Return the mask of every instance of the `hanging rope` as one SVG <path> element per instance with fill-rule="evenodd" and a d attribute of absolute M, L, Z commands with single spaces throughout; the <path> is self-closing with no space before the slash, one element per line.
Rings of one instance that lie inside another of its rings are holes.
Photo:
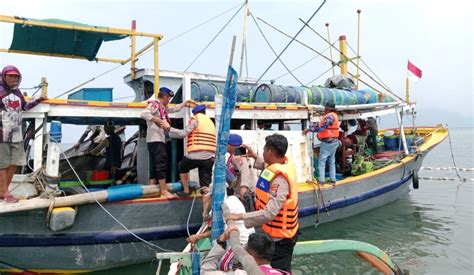
<path fill-rule="evenodd" d="M 280 57 L 279 57 L 277 53 L 271 45 L 267 38 L 260 27 L 252 13 L 250 13 L 251 16 L 260 33 L 271 50 L 275 55 L 280 62 L 290 75 L 302 86 L 304 86 L 304 85 L 292 72 L 286 65 Z"/>
<path fill-rule="evenodd" d="M 214 41 L 220 34 L 229 24 L 235 17 L 240 11 L 244 6 L 246 4 L 242 4 L 240 7 L 229 20 L 219 31 L 211 40 L 203 49 L 198 55 L 188 66 L 184 71 L 185 72 L 189 71 L 188 70 L 197 60 L 206 50 Z"/>
<path fill-rule="evenodd" d="M 452 143 L 450 135 L 450 133 L 448 130 L 448 138 L 450 150 L 452 160 L 453 164 L 456 169 L 455 170 L 457 176 L 461 181 L 462 179 L 462 178 L 459 173 L 457 167 L 454 156 L 452 147 Z"/>

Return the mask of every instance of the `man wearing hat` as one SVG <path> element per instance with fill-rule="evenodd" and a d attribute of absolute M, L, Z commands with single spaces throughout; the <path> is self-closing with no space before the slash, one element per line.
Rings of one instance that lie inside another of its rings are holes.
<path fill-rule="evenodd" d="M 325 103 L 324 115 L 318 124 L 313 124 L 302 132 L 305 136 L 309 131 L 317 133 L 317 137 L 321 142 L 318 166 L 319 174 L 319 183 L 325 183 L 325 175 L 326 161 L 329 160 L 329 167 L 330 183 L 335 185 L 336 181 L 336 174 L 335 157 L 336 151 L 340 144 L 338 139 L 339 135 L 339 122 L 337 113 L 335 111 L 336 109 L 334 103 Z"/>
<path fill-rule="evenodd" d="M 156 180 L 159 183 L 162 197 L 170 198 L 177 197 L 166 189 L 166 178 L 168 158 L 166 147 L 166 137 L 164 129 L 169 129 L 170 125 L 170 120 L 167 113 L 179 112 L 184 107 L 189 105 L 190 101 L 188 100 L 175 106 L 167 106 L 174 95 L 173 91 L 166 87 L 160 87 L 158 95 L 158 99 L 151 99 L 147 101 L 148 105 L 145 110 L 141 112 L 141 117 L 147 121 L 147 133 L 146 140 L 149 153 L 150 173 L 150 184 L 156 184 Z"/>
<path fill-rule="evenodd" d="M 247 212 L 254 211 L 253 205 L 254 201 L 253 199 L 255 192 L 255 185 L 256 183 L 254 179 L 251 175 L 250 166 L 248 159 L 244 156 L 242 156 L 246 154 L 240 149 L 245 149 L 245 147 L 241 147 L 243 142 L 242 137 L 237 134 L 230 134 L 228 139 L 227 152 L 229 153 L 229 157 L 227 160 L 227 170 L 235 177 L 234 181 L 230 183 L 230 186 L 233 190 L 235 195 L 240 198 L 242 202 L 243 202 Z"/>
<path fill-rule="evenodd" d="M 26 157 L 23 144 L 22 125 L 22 112 L 31 109 L 46 98 L 41 98 L 28 102 L 26 102 L 19 88 L 21 80 L 21 72 L 15 67 L 10 65 L 5 67 L 2 71 L 0 83 L 0 199 L 6 202 L 13 203 L 18 201 L 9 191 L 9 186 L 12 180 L 14 172 L 18 166 L 26 165 Z"/>
<path fill-rule="evenodd" d="M 187 137 L 187 151 L 180 163 L 179 166 L 180 179 L 183 186 L 183 191 L 176 194 L 183 197 L 190 195 L 189 184 L 189 171 L 198 167 L 199 173 L 199 182 L 201 187 L 208 187 L 212 180 L 212 170 L 216 149 L 216 129 L 214 124 L 210 118 L 205 113 L 206 108 L 205 105 L 198 105 L 192 109 L 193 116 L 188 122 L 184 129 L 177 129 L 169 127 L 168 128 L 164 127 L 165 131 L 169 131 L 170 137 L 175 138 L 183 138 Z"/>

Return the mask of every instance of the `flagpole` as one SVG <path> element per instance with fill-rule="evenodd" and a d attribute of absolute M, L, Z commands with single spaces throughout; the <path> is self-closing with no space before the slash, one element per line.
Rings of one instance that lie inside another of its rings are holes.
<path fill-rule="evenodd" d="M 407 77 L 406 80 L 406 103 L 409 104 L 410 104 L 410 100 L 409 87 L 409 77 Z"/>

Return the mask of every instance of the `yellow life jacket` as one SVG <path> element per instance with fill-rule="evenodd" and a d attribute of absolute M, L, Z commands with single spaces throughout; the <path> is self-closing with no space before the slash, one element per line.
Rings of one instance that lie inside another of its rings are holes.
<path fill-rule="evenodd" d="M 267 166 L 265 170 L 261 173 L 256 186 L 256 201 L 255 206 L 257 211 L 265 208 L 271 196 L 276 196 L 276 190 L 272 190 L 271 187 L 272 181 L 279 176 L 283 176 L 287 181 L 289 185 L 289 194 L 283 206 L 277 215 L 273 220 L 262 225 L 262 230 L 274 238 L 293 238 L 296 234 L 299 227 L 298 218 L 298 193 L 296 179 L 296 173 L 294 165 L 290 164 L 289 165 L 287 160 L 285 164 L 274 164 Z"/>
<path fill-rule="evenodd" d="M 198 126 L 188 135 L 187 140 L 187 152 L 201 151 L 205 151 L 216 152 L 216 131 L 215 126 L 211 119 L 207 116 L 203 114 L 199 113 L 192 118 L 193 119 L 197 120 Z"/>

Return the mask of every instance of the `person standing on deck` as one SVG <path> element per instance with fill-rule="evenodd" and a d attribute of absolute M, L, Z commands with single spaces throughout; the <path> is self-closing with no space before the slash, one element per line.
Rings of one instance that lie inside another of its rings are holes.
<path fill-rule="evenodd" d="M 156 184 L 157 180 L 160 187 L 161 197 L 172 198 L 177 197 L 166 189 L 166 177 L 168 157 L 166 147 L 166 137 L 164 129 L 170 129 L 170 120 L 167 113 L 179 112 L 184 107 L 189 105 L 190 101 L 188 100 L 173 107 L 168 106 L 169 103 L 174 95 L 173 91 L 166 87 L 160 87 L 157 100 L 153 99 L 147 101 L 148 105 L 145 110 L 142 111 L 140 115 L 147 123 L 147 133 L 146 140 L 149 153 L 150 173 L 150 184 Z"/>
<path fill-rule="evenodd" d="M 177 129 L 169 127 L 164 129 L 169 132 L 171 138 L 183 138 L 187 137 L 187 152 L 179 164 L 180 179 L 184 190 L 177 193 L 180 197 L 188 197 L 190 193 L 189 184 L 189 171 L 198 167 L 199 175 L 199 182 L 201 187 L 208 187 L 212 180 L 212 171 L 216 149 L 216 129 L 214 124 L 210 118 L 205 113 L 205 105 L 198 105 L 192 109 L 193 116 L 188 122 L 184 129 Z"/>
<path fill-rule="evenodd" d="M 254 167 L 258 169 L 263 170 L 256 184 L 256 211 L 240 214 L 231 214 L 225 217 L 226 222 L 230 220 L 238 221 L 243 220 L 246 227 L 260 226 L 264 232 L 270 235 L 275 242 L 275 250 L 270 264 L 275 268 L 286 271 L 291 272 L 291 263 L 293 251 L 297 238 L 299 226 L 298 217 L 298 194 L 296 178 L 296 173 L 294 165 L 289 164 L 286 155 L 288 144 L 287 138 L 279 134 L 274 134 L 266 137 L 266 143 L 263 150 L 263 158 L 258 156 L 247 146 L 247 156 L 251 157 L 255 159 Z"/>
<path fill-rule="evenodd" d="M 377 122 L 375 118 L 373 117 L 369 117 L 367 120 L 368 127 L 367 146 L 369 148 L 373 151 L 374 154 L 378 153 L 377 152 L 377 145 L 378 127 Z"/>
<path fill-rule="evenodd" d="M 106 160 L 104 166 L 105 170 L 109 171 L 109 178 L 114 179 L 117 172 L 120 169 L 122 162 L 123 151 L 121 138 L 116 132 L 116 128 L 112 122 L 108 122 L 104 127 L 105 133 L 109 136 L 98 145 L 86 153 L 93 155 L 99 155 L 104 147 Z"/>
<path fill-rule="evenodd" d="M 3 68 L 0 83 L 0 174 L 0 198 L 6 202 L 13 203 L 19 201 L 9 192 L 8 188 L 12 180 L 15 171 L 18 166 L 26 165 L 26 157 L 23 144 L 22 125 L 22 112 L 33 108 L 46 98 L 42 97 L 27 103 L 18 87 L 21 81 L 21 72 L 15 67 L 10 65 Z"/>
<path fill-rule="evenodd" d="M 335 111 L 335 105 L 331 103 L 326 103 L 324 111 L 325 113 L 318 124 L 313 124 L 302 132 L 305 136 L 309 131 L 317 133 L 317 138 L 321 141 L 319 159 L 318 165 L 319 173 L 319 183 L 325 183 L 325 175 L 326 161 L 329 160 L 329 167 L 330 183 L 335 185 L 336 181 L 336 164 L 335 157 L 336 151 L 340 144 L 338 137 L 339 137 L 339 122 L 337 113 Z"/>

